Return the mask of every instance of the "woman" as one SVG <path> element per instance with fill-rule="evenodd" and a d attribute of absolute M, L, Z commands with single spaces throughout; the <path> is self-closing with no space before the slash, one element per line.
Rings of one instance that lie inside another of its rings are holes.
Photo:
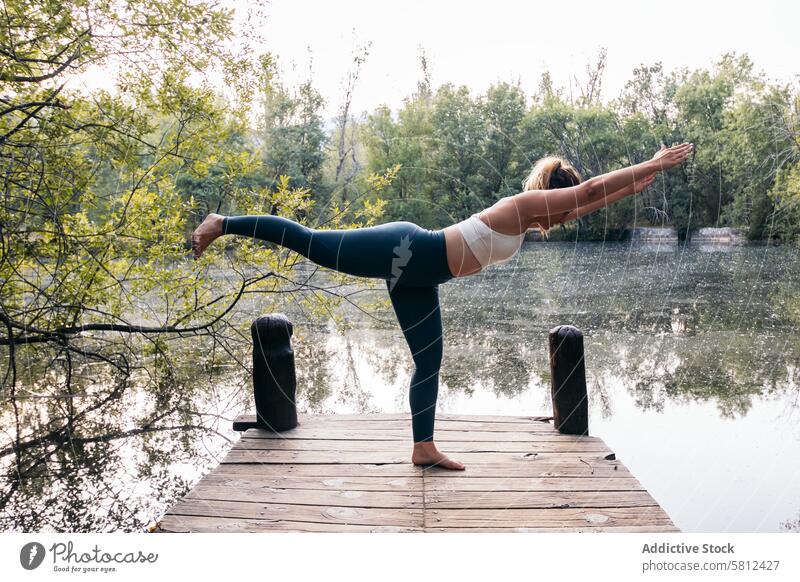
<path fill-rule="evenodd" d="M 525 191 L 502 199 L 489 208 L 443 230 L 431 231 L 409 222 L 396 222 L 370 227 L 346 230 L 314 230 L 280 216 L 224 216 L 210 213 L 191 236 L 196 259 L 212 241 L 224 234 L 233 234 L 266 240 L 286 247 L 322 266 L 352 275 L 385 279 L 393 307 L 410 349 L 415 368 L 412 376 L 409 396 L 412 419 L 413 446 L 412 463 L 419 465 L 437 465 L 448 469 L 463 470 L 465 466 L 438 451 L 433 440 L 436 401 L 443 344 L 438 285 L 454 278 L 474 274 L 491 265 L 507 262 L 518 252 L 527 229 L 537 227 L 546 232 L 552 225 L 568 222 L 631 194 L 638 193 L 653 182 L 656 174 L 686 160 L 694 147 L 686 143 L 668 148 L 664 145 L 651 160 L 582 181 L 577 171 L 561 158 L 545 158 L 537 163 L 525 183 Z"/>

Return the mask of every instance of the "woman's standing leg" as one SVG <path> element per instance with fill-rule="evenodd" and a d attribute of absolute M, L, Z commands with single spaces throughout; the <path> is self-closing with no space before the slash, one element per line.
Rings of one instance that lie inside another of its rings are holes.
<path fill-rule="evenodd" d="M 415 367 L 411 380 L 409 399 L 412 416 L 412 428 L 414 444 L 414 454 L 411 460 L 416 464 L 434 464 L 455 469 L 464 469 L 463 464 L 450 459 L 438 451 L 433 443 L 433 438 L 440 369 L 443 352 L 442 326 L 438 292 L 438 286 L 415 287 L 398 284 L 393 286 L 387 280 L 387 285 L 394 310 L 410 350 Z"/>
<path fill-rule="evenodd" d="M 435 464 L 442 467 L 461 470 L 464 466 L 440 453 L 433 442 L 433 434 L 440 365 L 442 357 L 442 328 L 438 297 L 438 284 L 453 278 L 448 269 L 444 234 L 440 231 L 427 231 L 412 223 L 398 222 L 351 230 L 314 230 L 287 219 L 271 215 L 230 217 L 210 214 L 195 231 L 192 238 L 193 249 L 196 257 L 216 238 L 224 234 L 235 234 L 273 242 L 295 251 L 322 266 L 352 275 L 385 279 L 395 312 L 411 351 L 415 366 L 409 397 L 412 411 L 412 427 L 415 442 L 412 463 L 424 465 Z"/>

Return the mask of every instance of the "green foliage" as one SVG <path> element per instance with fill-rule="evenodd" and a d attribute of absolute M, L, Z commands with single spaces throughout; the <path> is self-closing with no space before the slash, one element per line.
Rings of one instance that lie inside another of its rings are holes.
<path fill-rule="evenodd" d="M 800 238 L 800 165 L 796 164 L 780 170 L 772 188 L 769 192 L 769 198 L 775 207 L 774 222 L 771 229 L 773 236 L 779 240 L 797 242 Z"/>
<path fill-rule="evenodd" d="M 431 121 L 430 99 L 427 95 L 418 93 L 406 100 L 404 108 L 398 113 L 398 121 L 394 120 L 389 109 L 384 106 L 377 108 L 367 119 L 360 132 L 366 151 L 366 172 L 378 173 L 389 167 L 400 167 L 391 185 L 385 190 L 385 196 L 388 200 L 386 211 L 386 220 L 415 220 L 421 225 L 431 225 L 438 221 L 441 208 L 430 202 L 433 187 L 427 159 L 434 147 L 430 134 L 432 130 Z"/>
<path fill-rule="evenodd" d="M 250 125 L 252 105 L 259 93 L 266 101 L 281 90 L 270 85 L 273 66 L 269 55 L 249 61 L 233 48 L 232 10 L 217 2 L 163 0 L 120 3 L 88 0 L 80 2 L 5 1 L 0 28 L 0 170 L 3 176 L 0 204 L 0 342 L 12 351 L 3 386 L 16 389 L 16 354 L 25 344 L 52 343 L 57 351 L 103 361 L 127 377 L 135 360 L 148 355 L 139 342 L 128 342 L 123 334 L 146 333 L 157 357 L 169 359 L 168 344 L 151 334 L 185 333 L 213 335 L 244 292 L 271 292 L 296 285 L 289 276 L 293 267 L 274 250 L 246 242 L 233 249 L 233 266 L 241 280 L 221 283 L 213 277 L 212 263 L 223 261 L 222 248 L 211 250 L 197 262 L 191 260 L 189 234 L 208 211 L 278 213 L 301 219 L 314 205 L 310 189 L 319 185 L 323 141 L 319 96 L 308 83 L 274 124 L 257 129 Z M 67 88 L 68 78 L 98 64 L 106 67 L 115 82 L 114 89 L 87 93 Z M 376 193 L 384 184 L 379 182 L 355 223 L 338 218 L 333 223 L 343 227 L 374 222 L 383 207 Z M 221 72 L 232 92 L 222 96 L 206 78 Z M 252 260 L 260 260 L 265 270 L 252 276 Z M 309 312 L 326 308 L 308 298 Z M 266 130 L 276 132 L 277 140 L 263 139 Z M 302 146 L 291 150 L 285 145 L 299 140 Z M 275 175 L 264 171 L 272 163 Z M 284 148 L 270 150 L 264 143 Z"/>
<path fill-rule="evenodd" d="M 322 185 L 322 167 L 324 160 L 324 147 L 327 141 L 320 112 L 325 102 L 309 80 L 304 82 L 293 96 L 278 80 L 275 61 L 270 61 L 268 67 L 268 80 L 264 87 L 260 103 L 260 119 L 256 133 L 261 144 L 262 174 L 266 186 L 274 186 L 280 176 L 289 176 L 293 187 L 311 188 L 318 192 Z"/>
<path fill-rule="evenodd" d="M 372 111 L 362 129 L 367 170 L 374 172 L 398 163 L 402 169 L 387 192 L 387 219 L 416 221 L 426 227 L 441 227 L 464 218 L 506 196 L 520 192 L 521 183 L 535 160 L 547 155 L 562 155 L 570 161 L 585 178 L 649 159 L 662 143 L 695 142 L 697 152 L 690 163 L 662 175 L 647 191 L 590 214 L 569 225 L 556 238 L 573 237 L 576 229 L 582 238 L 602 239 L 635 225 L 674 226 L 681 235 L 701 226 L 734 226 L 743 229 L 751 240 L 778 236 L 776 219 L 784 220 L 780 236 L 793 236 L 792 214 L 777 211 L 769 194 L 780 168 L 796 165 L 800 152 L 796 130 L 796 91 L 766 82 L 746 55 L 724 54 L 712 68 L 665 73 L 660 63 L 638 66 L 620 96 L 605 105 L 598 100 L 599 72 L 590 76 L 591 83 L 576 100 L 569 98 L 544 74 L 538 92 L 528 98 L 518 86 L 505 83 L 493 85 L 482 95 L 472 96 L 467 88 L 445 84 L 434 92 L 424 85 L 394 114 L 385 106 Z"/>
<path fill-rule="evenodd" d="M 489 88 L 486 93 L 479 101 L 480 113 L 484 120 L 486 132 L 482 149 L 485 166 L 482 175 L 482 182 L 479 186 L 480 191 L 492 193 L 495 198 L 516 194 L 519 190 L 520 176 L 528 170 L 533 160 L 527 158 L 523 145 L 523 122 L 525 118 L 527 107 L 525 94 L 519 86 L 505 83 L 500 83 Z"/>

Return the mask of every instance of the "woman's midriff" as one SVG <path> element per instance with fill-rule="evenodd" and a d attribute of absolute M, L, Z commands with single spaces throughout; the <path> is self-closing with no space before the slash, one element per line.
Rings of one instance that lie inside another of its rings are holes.
<path fill-rule="evenodd" d="M 453 277 L 462 277 L 476 273 L 481 270 L 481 265 L 466 243 L 459 229 L 456 225 L 452 225 L 443 229 L 445 236 L 447 258 L 448 266 Z"/>

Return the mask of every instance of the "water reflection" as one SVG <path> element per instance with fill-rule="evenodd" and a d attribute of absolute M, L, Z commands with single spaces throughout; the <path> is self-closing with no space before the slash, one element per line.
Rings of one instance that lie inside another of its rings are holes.
<path fill-rule="evenodd" d="M 549 375 L 546 347 L 548 329 L 560 324 L 573 324 L 584 332 L 590 395 L 590 432 L 602 436 L 685 531 L 710 531 L 728 526 L 743 531 L 799 531 L 800 500 L 788 493 L 800 489 L 800 475 L 787 471 L 760 485 L 759 499 L 774 505 L 768 519 L 745 516 L 734 522 L 722 518 L 692 521 L 690 508 L 708 508 L 705 494 L 680 489 L 653 459 L 669 457 L 664 438 L 697 437 L 693 459 L 674 458 L 687 474 L 730 452 L 726 440 L 714 438 L 732 424 L 754 430 L 752 440 L 737 443 L 739 459 L 757 459 L 760 434 L 775 434 L 784 462 L 800 460 L 800 436 L 797 431 L 800 305 L 800 264 L 792 247 L 587 243 L 530 243 L 509 265 L 441 286 L 445 341 L 439 411 L 470 413 L 549 414 Z M 73 394 L 60 392 L 63 379 L 43 375 L 34 349 L 25 358 L 27 379 L 14 400 L 6 400 L 0 413 L 3 427 L 0 460 L 6 480 L 1 495 L 3 529 L 77 531 L 139 530 L 159 515 L 222 456 L 236 437 L 230 430 L 230 420 L 251 406 L 247 326 L 253 317 L 272 311 L 286 311 L 294 321 L 299 407 L 312 413 L 407 411 L 407 388 L 411 372 L 410 356 L 381 287 L 358 300 L 371 305 L 367 313 L 344 303 L 337 309 L 338 323 L 311 317 L 294 297 L 254 298 L 237 311 L 231 352 L 198 340 L 170 342 L 169 357 L 155 367 L 157 377 L 138 375 L 123 383 L 101 365 L 74 367 Z M 737 472 L 725 491 L 731 503 L 748 498 L 749 476 Z M 630 437 L 659 421 L 665 422 L 661 441 Z M 776 424 L 765 411 L 777 402 L 789 420 Z M 706 432 L 695 437 L 685 418 L 691 415 Z M 710 492 L 715 486 L 713 474 L 704 478 Z"/>

